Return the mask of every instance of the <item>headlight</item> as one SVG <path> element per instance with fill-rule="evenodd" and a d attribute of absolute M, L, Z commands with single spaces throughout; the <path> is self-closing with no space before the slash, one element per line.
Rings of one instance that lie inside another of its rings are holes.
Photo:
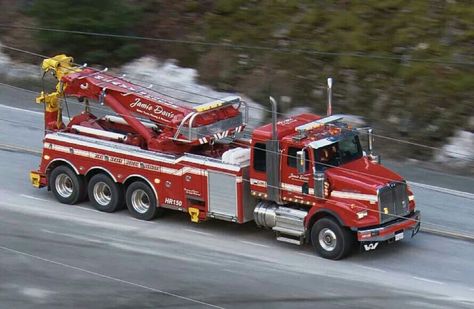
<path fill-rule="evenodd" d="M 368 215 L 368 211 L 366 210 L 361 211 L 356 213 L 357 214 L 357 218 L 360 219 L 361 219 L 367 216 Z"/>

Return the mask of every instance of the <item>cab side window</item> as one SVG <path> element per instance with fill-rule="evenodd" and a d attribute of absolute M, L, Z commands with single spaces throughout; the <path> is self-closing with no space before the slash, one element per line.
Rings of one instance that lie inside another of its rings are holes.
<path fill-rule="evenodd" d="M 324 171 L 329 168 L 331 167 L 340 165 L 340 160 L 339 147 L 337 143 L 335 144 L 329 145 L 325 147 L 317 149 L 315 152 L 316 158 L 316 171 Z"/>
<path fill-rule="evenodd" d="M 253 168 L 257 171 L 265 172 L 266 170 L 266 145 L 263 143 L 256 143 L 254 147 L 254 155 Z"/>

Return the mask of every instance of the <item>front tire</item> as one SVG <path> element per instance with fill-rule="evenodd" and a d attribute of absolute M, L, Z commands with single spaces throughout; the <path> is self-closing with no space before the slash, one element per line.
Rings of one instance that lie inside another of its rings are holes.
<path fill-rule="evenodd" d="M 60 203 L 72 205 L 77 203 L 83 200 L 86 194 L 85 183 L 83 177 L 78 175 L 70 168 L 64 165 L 61 165 L 53 169 L 49 177 L 49 183 L 52 191 L 56 198 Z"/>
<path fill-rule="evenodd" d="M 90 180 L 88 184 L 88 193 L 89 199 L 97 210 L 110 213 L 115 212 L 123 207 L 124 197 L 123 190 L 120 184 L 116 183 L 108 176 L 104 174 L 95 174 Z"/>
<path fill-rule="evenodd" d="M 352 250 L 354 243 L 354 236 L 349 230 L 339 225 L 336 221 L 331 218 L 321 218 L 313 224 L 311 231 L 311 241 L 314 248 L 319 255 L 327 259 L 338 260 L 347 256 Z"/>
<path fill-rule="evenodd" d="M 136 181 L 129 185 L 126 191 L 126 204 L 129 211 L 132 216 L 138 219 L 143 220 L 151 220 L 163 213 L 164 209 L 160 208 L 157 208 L 157 198 L 154 193 L 152 189 L 145 183 L 141 181 Z"/>

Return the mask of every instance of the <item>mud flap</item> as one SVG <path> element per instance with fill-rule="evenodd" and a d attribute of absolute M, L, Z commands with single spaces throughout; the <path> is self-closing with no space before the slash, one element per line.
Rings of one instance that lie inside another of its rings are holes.
<path fill-rule="evenodd" d="M 422 222 L 418 222 L 414 229 L 412 231 L 411 238 L 412 238 L 420 231 L 421 223 Z"/>

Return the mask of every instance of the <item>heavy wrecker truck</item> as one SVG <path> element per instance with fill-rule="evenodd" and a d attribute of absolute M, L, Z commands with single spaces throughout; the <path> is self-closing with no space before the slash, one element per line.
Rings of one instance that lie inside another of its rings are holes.
<path fill-rule="evenodd" d="M 74 64 L 71 57 L 60 55 L 43 61 L 42 69 L 53 74 L 58 81 L 55 92 L 43 93 L 36 100 L 45 105 L 45 131 L 43 152 L 39 169 L 30 173 L 32 184 L 36 187 L 48 187 L 60 203 L 75 204 L 88 198 L 99 211 L 112 212 L 126 206 L 133 217 L 149 221 L 163 214 L 166 208 L 188 213 L 192 222 L 199 222 L 213 218 L 242 224 L 253 220 L 260 227 L 272 229 L 278 240 L 300 245 L 310 242 L 318 254 L 325 258 L 340 259 L 350 253 L 357 243 L 365 250 L 375 249 L 380 242 L 398 241 L 408 235 L 414 236 L 420 228 L 420 212 L 416 211 L 414 197 L 403 178 L 381 165 L 372 148 L 372 130 L 368 130 L 368 151 L 363 151 L 359 137 L 360 130 L 351 128 L 340 116 L 331 115 L 331 95 L 329 95 L 328 115 L 324 117 L 306 113 L 277 121 L 276 101 L 272 99 L 272 122 L 252 130 L 247 138 L 243 132 L 248 119 L 248 105 L 238 97 L 230 97 L 195 106 L 190 106 L 129 81 L 98 70 Z M 75 97 L 85 105 L 84 111 L 70 119 L 67 125 L 62 122 L 62 97 Z M 108 107 L 116 114 L 98 117 L 91 113 L 89 100 Z M 328 78 L 328 91 L 332 83 Z"/>

